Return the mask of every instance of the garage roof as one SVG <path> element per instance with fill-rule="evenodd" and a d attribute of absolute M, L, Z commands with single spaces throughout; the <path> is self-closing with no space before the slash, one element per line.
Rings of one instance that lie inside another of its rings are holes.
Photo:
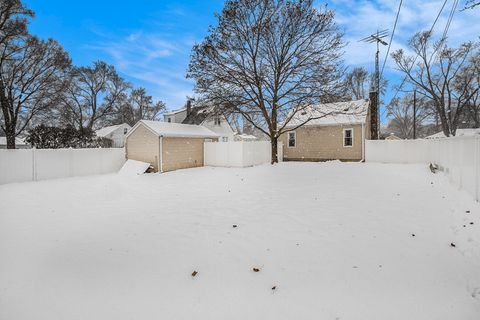
<path fill-rule="evenodd" d="M 169 137 L 180 137 L 203 138 L 215 138 L 220 136 L 202 125 L 192 125 L 176 123 L 163 122 L 159 121 L 142 120 L 134 127 L 136 127 L 140 124 L 145 125 L 149 129 L 156 134 L 160 136 Z M 129 131 L 133 132 L 134 130 Z"/>

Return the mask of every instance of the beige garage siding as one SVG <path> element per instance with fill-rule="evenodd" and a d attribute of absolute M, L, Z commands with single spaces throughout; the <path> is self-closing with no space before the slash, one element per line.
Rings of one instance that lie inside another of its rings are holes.
<path fill-rule="evenodd" d="M 186 168 L 199 167 L 203 166 L 204 162 L 204 138 L 175 138 L 163 137 L 163 172 Z"/>
<path fill-rule="evenodd" d="M 294 160 L 315 161 L 339 159 L 342 160 L 362 160 L 362 125 L 340 125 L 338 126 L 330 126 L 302 127 L 295 130 L 296 134 L 296 147 L 292 148 L 288 147 L 287 134 L 283 134 L 280 138 L 284 145 L 284 160 Z M 343 147 L 343 129 L 348 129 L 353 128 L 353 147 Z"/>
<path fill-rule="evenodd" d="M 126 144 L 126 149 L 127 159 L 137 160 L 149 163 L 154 166 L 156 172 L 158 169 L 159 141 L 158 136 L 153 133 L 142 125 L 140 125 L 127 137 Z"/>

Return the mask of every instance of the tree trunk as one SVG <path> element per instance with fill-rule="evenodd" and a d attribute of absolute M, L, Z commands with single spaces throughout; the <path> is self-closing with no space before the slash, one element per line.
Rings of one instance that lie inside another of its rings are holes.
<path fill-rule="evenodd" d="M 16 148 L 15 141 L 15 127 L 11 125 L 6 123 L 5 126 L 5 130 L 7 145 L 7 149 L 14 149 Z"/>
<path fill-rule="evenodd" d="M 271 140 L 271 164 L 278 163 L 278 137 L 277 137 L 274 135 L 272 135 Z"/>
<path fill-rule="evenodd" d="M 4 122 L 4 127 L 3 127 L 6 137 L 7 145 L 7 149 L 15 149 L 15 126 L 12 122 L 12 116 L 9 109 L 9 104 L 7 98 L 5 94 L 5 88 L 4 83 L 2 78 L 0 76 L 0 106 L 3 114 Z"/>

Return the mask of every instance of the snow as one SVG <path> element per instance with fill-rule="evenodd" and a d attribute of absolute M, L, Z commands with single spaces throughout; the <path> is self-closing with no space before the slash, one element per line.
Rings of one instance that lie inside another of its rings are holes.
<path fill-rule="evenodd" d="M 147 163 L 139 161 L 128 159 L 119 171 L 118 173 L 119 175 L 128 176 L 133 176 L 143 174 L 150 167 L 150 163 Z"/>
<path fill-rule="evenodd" d="M 294 127 L 304 123 L 309 119 L 312 119 L 305 125 L 310 126 L 327 126 L 345 124 L 365 124 L 369 106 L 369 101 L 363 99 L 353 101 L 322 104 L 311 106 L 300 111 L 294 115 L 287 125 L 287 127 Z"/>
<path fill-rule="evenodd" d="M 455 137 L 465 137 L 480 136 L 480 128 L 469 128 L 467 129 L 458 129 L 457 128 Z M 427 137 L 425 138 L 428 139 L 433 139 L 444 138 L 446 137 L 444 133 L 442 131 Z"/>
<path fill-rule="evenodd" d="M 178 113 L 186 111 L 187 108 L 185 106 L 184 108 L 180 108 L 180 109 L 173 110 L 169 112 L 164 113 L 164 115 L 168 116 L 177 114 Z"/>
<path fill-rule="evenodd" d="M 131 127 L 127 123 L 123 123 L 123 124 L 116 125 L 104 127 L 100 129 L 95 131 L 97 137 L 105 137 L 112 133 L 119 128 L 123 127 L 124 128 L 130 129 Z"/>
<path fill-rule="evenodd" d="M 256 136 L 247 134 L 235 134 L 234 137 L 239 139 L 240 140 L 257 140 L 258 138 Z"/>
<path fill-rule="evenodd" d="M 18 145 L 26 145 L 26 144 L 23 139 L 16 137 L 15 140 L 15 144 Z M 0 145 L 5 145 L 6 147 L 7 143 L 6 137 L 0 137 Z"/>
<path fill-rule="evenodd" d="M 160 136 L 171 137 L 181 137 L 204 138 L 211 138 L 218 137 L 220 136 L 207 128 L 203 126 L 197 125 L 192 125 L 176 123 L 170 123 L 166 122 L 145 120 L 141 120 L 136 126 L 140 123 L 144 125 L 155 133 Z M 134 132 L 133 128 L 130 132 Z"/>
<path fill-rule="evenodd" d="M 399 319 L 480 320 L 480 206 L 466 194 L 453 188 L 442 174 L 432 174 L 426 165 L 408 165 L 328 162 L 324 163 L 285 163 L 237 169 L 207 167 L 131 177 L 116 174 L 6 185 L 0 187 L 0 319 L 16 320 L 87 319 L 358 319 Z"/>
<path fill-rule="evenodd" d="M 111 133 L 120 127 L 122 125 L 114 125 L 112 126 L 104 127 L 100 129 L 95 131 L 96 135 L 100 137 L 104 137 Z"/>

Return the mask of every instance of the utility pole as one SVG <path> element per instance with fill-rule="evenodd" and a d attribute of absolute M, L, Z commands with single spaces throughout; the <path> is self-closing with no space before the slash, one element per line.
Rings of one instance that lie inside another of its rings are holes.
<path fill-rule="evenodd" d="M 375 77 L 373 83 L 374 84 L 373 88 L 377 95 L 376 99 L 378 111 L 377 109 L 377 137 L 380 137 L 380 114 L 379 110 L 380 102 L 380 81 L 379 58 L 379 43 L 385 46 L 389 44 L 382 39 L 388 36 L 388 29 L 380 31 L 378 29 L 376 33 L 364 38 L 358 41 L 372 43 L 376 42 L 376 49 L 377 47 L 375 58 Z"/>
<path fill-rule="evenodd" d="M 413 139 L 416 139 L 416 89 L 414 90 L 413 105 Z"/>

